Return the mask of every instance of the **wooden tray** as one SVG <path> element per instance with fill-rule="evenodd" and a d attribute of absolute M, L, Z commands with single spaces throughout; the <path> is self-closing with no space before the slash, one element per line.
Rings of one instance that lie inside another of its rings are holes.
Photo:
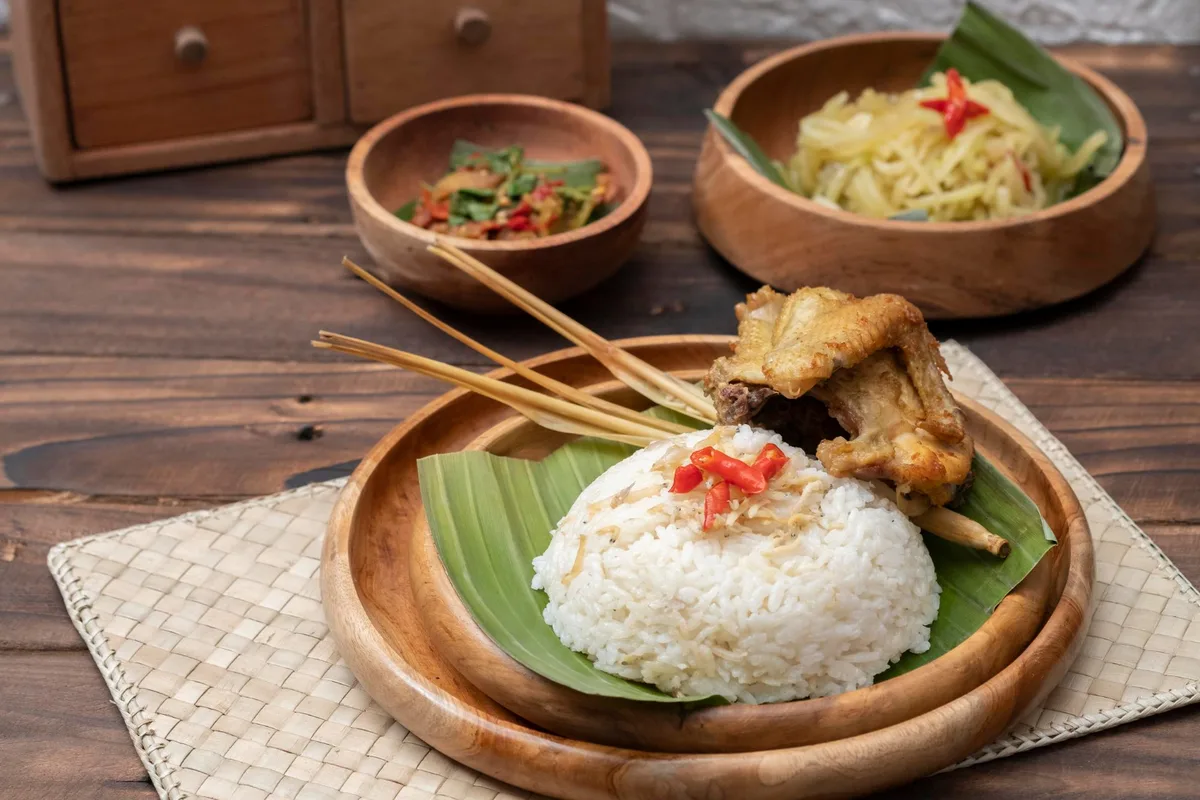
<path fill-rule="evenodd" d="M 331 520 L 323 556 L 322 589 L 329 624 L 344 658 L 369 693 L 407 728 L 446 755 L 504 781 L 546 794 L 568 798 L 685 798 L 701 794 L 753 799 L 855 795 L 900 783 L 949 765 L 992 740 L 1057 683 L 1082 641 L 1093 577 L 1090 534 L 1065 481 L 1040 453 L 1029 454 L 1047 503 L 1057 503 L 1060 545 L 1054 552 L 1055 606 L 1032 643 L 1005 668 L 978 687 L 935 710 L 873 732 L 821 744 L 744 753 L 670 754 L 615 748 L 547 734 L 514 715 L 466 680 L 436 649 L 416 608 L 409 568 L 414 533 L 422 514 L 414 460 L 430 453 L 463 448 L 511 413 L 487 399 L 455 390 L 429 405 L 383 439 L 367 456 L 346 485 Z M 677 371 L 701 368 L 727 350 L 728 337 L 682 336 L 629 340 L 620 344 L 662 368 Z M 529 363 L 560 379 L 583 387 L 607 378 L 601 367 L 577 349 L 548 354 Z"/>
<path fill-rule="evenodd" d="M 688 711 L 678 706 L 631 701 L 579 693 L 530 671 L 498 647 L 476 623 L 450 581 L 422 515 L 412 533 L 410 574 L 418 612 L 435 647 L 458 672 L 510 711 L 556 734 L 591 742 L 655 751 L 725 753 L 775 749 L 827 742 L 877 730 L 942 706 L 991 678 L 1025 649 L 1039 628 L 1051 601 L 1055 562 L 1048 558 L 1002 603 L 979 631 L 950 653 L 896 679 L 835 696 L 794 702 L 758 705 L 736 704 Z M 1039 495 L 1038 470 L 1033 461 L 1035 447 L 993 414 L 959 397 L 966 413 L 969 431 L 993 462 L 1011 466 L 1034 497 Z M 518 416 L 494 426 L 462 449 L 487 451 L 499 455 L 541 459 L 562 444 L 567 437 L 541 428 Z M 648 402 L 616 381 L 588 389 L 634 408 L 647 406 Z M 1047 517 L 1057 531 L 1065 527 L 1056 502 L 1050 501 Z M 1083 514 L 1073 496 L 1064 499 L 1069 516 Z M 699 378 L 703 371 L 675 373 L 691 381 Z"/>

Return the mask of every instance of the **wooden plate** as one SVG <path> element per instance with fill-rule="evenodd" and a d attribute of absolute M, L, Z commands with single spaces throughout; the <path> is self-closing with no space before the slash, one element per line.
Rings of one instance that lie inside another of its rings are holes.
<path fill-rule="evenodd" d="M 709 125 L 695 172 L 692 195 L 698 228 L 711 245 L 742 272 L 782 290 L 826 285 L 860 295 L 890 292 L 902 294 L 921 308 L 927 318 L 980 317 L 1006 314 L 1069 300 L 1103 285 L 1131 266 L 1147 247 L 1154 232 L 1154 196 L 1146 153 L 1147 129 L 1138 108 L 1121 89 L 1097 73 L 1064 57 L 1058 60 L 1092 86 L 1114 113 L 1126 141 L 1123 155 L 1111 176 L 1083 194 L 1021 218 L 964 222 L 908 222 L 877 219 L 821 205 L 778 186 L 759 174 Z M 731 119 L 763 148 L 769 157 L 786 161 L 794 151 L 799 121 L 843 89 L 855 97 L 864 88 L 898 92 L 914 87 L 945 36 L 910 32 L 881 32 L 828 39 L 792 48 L 754 64 L 736 78 L 718 97 L 713 110 Z"/>
<path fill-rule="evenodd" d="M 936 709 L 874 732 L 820 744 L 743 753 L 695 754 L 654 753 L 583 742 L 543 732 L 505 709 L 463 677 L 436 649 L 416 608 L 409 568 L 415 524 L 422 516 L 414 459 L 432 453 L 463 448 L 511 413 L 491 401 L 456 390 L 433 402 L 390 433 L 366 457 L 347 484 L 332 515 L 323 555 L 322 589 L 328 622 L 346 661 L 370 695 L 415 734 L 446 755 L 494 777 L 543 794 L 581 800 L 718 796 L 760 800 L 857 795 L 909 780 L 947 766 L 993 740 L 1058 682 L 1081 644 L 1089 605 L 1093 567 L 1090 535 L 1067 484 L 1043 455 L 1031 451 L 1028 466 L 1049 502 L 1057 502 L 1061 515 L 1060 546 L 1053 551 L 1054 607 L 1032 643 L 1006 667 L 978 687 Z M 620 344 L 662 368 L 679 371 L 700 368 L 727 351 L 728 337 L 678 336 L 629 340 Z M 608 377 L 596 363 L 577 348 L 550 354 L 528 362 L 559 379 L 583 387 Z"/>
<path fill-rule="evenodd" d="M 477 624 L 461 600 L 441 562 L 423 515 L 412 533 L 410 574 L 418 612 L 435 647 L 459 673 L 507 709 L 554 733 L 586 741 L 656 751 L 725 753 L 793 747 L 835 740 L 883 728 L 946 704 L 992 677 L 1024 650 L 1042 623 L 1054 580 L 1053 568 L 1067 565 L 1046 559 L 970 639 L 946 655 L 895 679 L 837 696 L 786 703 L 759 705 L 736 704 L 688 711 L 678 706 L 631 701 L 579 693 L 530 671 L 499 648 Z M 1061 534 L 1068 515 L 1083 514 L 1072 496 L 1063 510 L 1048 496 L 1030 459 L 1031 442 L 1019 439 L 1005 422 L 961 397 L 970 432 L 994 463 L 1008 465 L 1042 504 L 1051 527 Z M 490 428 L 463 449 L 488 451 L 498 455 L 541 458 L 565 442 L 567 437 L 541 428 L 518 416 Z M 588 389 L 631 407 L 646 407 L 648 402 L 616 381 Z M 690 380 L 699 379 L 703 370 L 676 373 Z"/>

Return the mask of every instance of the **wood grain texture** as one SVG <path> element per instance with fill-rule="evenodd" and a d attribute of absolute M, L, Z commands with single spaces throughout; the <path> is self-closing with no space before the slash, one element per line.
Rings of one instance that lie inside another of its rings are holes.
<path fill-rule="evenodd" d="M 686 711 L 678 707 L 621 700 L 578 693 L 528 670 L 501 650 L 474 620 L 444 569 L 426 521 L 418 512 L 410 537 L 410 578 L 415 605 L 429 639 L 453 668 L 507 709 L 553 733 L 583 741 L 658 752 L 703 753 L 745 752 L 817 744 L 875 731 L 945 705 L 995 675 L 1026 647 L 1046 615 L 1053 577 L 1048 560 L 1000 604 L 982 628 L 947 655 L 883 683 L 832 697 L 757 706 L 738 704 Z M 485 430 L 463 448 L 514 457 L 541 458 L 563 443 L 566 438 L 515 417 Z M 621 385 L 607 383 L 589 390 L 634 408 L 645 408 L 647 402 Z M 991 420 L 972 403 L 966 403 L 972 436 L 978 439 Z M 1071 517 L 1083 517 L 1074 498 L 1067 498 Z M 689 380 L 700 380 L 703 371 L 677 374 Z M 984 453 L 999 463 L 1003 457 L 1002 453 Z"/>
<path fill-rule="evenodd" d="M 29 114 L 31 133 L 41 144 L 37 152 L 38 165 L 47 178 L 54 180 L 67 179 L 71 174 L 69 155 L 72 149 L 69 113 L 62 88 L 63 76 L 59 30 L 54 5 L 36 0 L 14 0 L 11 4 L 11 29 L 15 32 L 12 53 L 16 82 Z"/>
<path fill-rule="evenodd" d="M 357 459 L 401 417 L 412 412 L 445 389 L 441 384 L 394 369 L 347 360 L 321 365 L 241 361 L 138 360 L 9 357 L 0 376 L 0 408 L 8 430 L 0 480 L 0 489 L 53 489 L 91 496 L 236 498 L 275 492 L 290 484 L 320 479 L 322 469 Z M 54 398 L 41 389 L 48 378 Z"/>
<path fill-rule="evenodd" d="M 343 0 L 343 23 L 350 120 L 370 124 L 412 106 L 458 95 L 503 92 L 541 95 L 566 100 L 580 100 L 593 95 L 602 100 L 593 71 L 601 65 L 603 49 L 585 46 L 585 39 L 605 32 L 585 29 L 585 22 L 594 22 L 596 7 L 604 8 L 603 0 L 528 0 L 519 4 L 496 0 L 473 0 L 468 5 L 486 15 L 492 28 L 486 40 L 474 45 L 460 40 L 454 27 L 459 5 L 367 0 Z"/>
<path fill-rule="evenodd" d="M 46 652 L 26 653 L 0 652 L 0 731 L 0 765 L 0 797 L 36 800 L 114 800 L 134 797 L 145 800 L 157 797 L 131 745 L 128 734 L 88 651 Z"/>
<path fill-rule="evenodd" d="M 335 147 L 351 143 L 362 131 L 347 123 L 338 0 L 276 0 L 252 6 L 230 2 L 208 4 L 201 13 L 185 2 L 158 4 L 149 12 L 124 0 L 107 0 L 101 3 L 29 3 L 14 5 L 14 60 L 33 139 L 21 141 L 22 151 L 31 149 L 45 179 L 65 181 Z M 197 29 L 209 48 L 199 62 L 183 64 L 173 52 L 174 35 L 186 25 Z"/>
<path fill-rule="evenodd" d="M 74 152 L 71 157 L 71 176 L 74 180 L 263 157 L 301 151 L 327 149 L 348 144 L 359 134 L 356 129 L 347 125 L 299 122 L 254 129 L 215 133 L 162 141 L 140 143 Z"/>
<path fill-rule="evenodd" d="M 165 0 L 149 5 L 133 0 L 63 0 L 59 5 L 65 67 L 75 145 L 82 149 L 155 141 L 301 121 L 313 117 L 312 83 L 304 5 L 300 0 L 264 0 L 249 5 L 235 0 L 211 0 L 199 6 L 189 0 Z M 175 33 L 185 25 L 197 26 L 209 40 L 208 53 L 196 64 L 185 64 L 173 51 Z"/>
<path fill-rule="evenodd" d="M 307 0 L 307 19 L 312 65 L 312 74 L 314 121 L 320 124 L 330 124 L 341 123 L 347 119 L 345 66 L 343 56 L 340 0 Z"/>
<path fill-rule="evenodd" d="M 422 183 L 432 183 L 447 171 L 451 144 L 461 138 L 492 149 L 521 145 L 529 158 L 558 161 L 599 158 L 607 168 L 615 191 L 616 208 L 598 220 L 578 229 L 537 239 L 505 241 L 453 239 L 454 244 L 548 302 L 560 302 L 590 289 L 616 272 L 632 254 L 644 226 L 652 178 L 651 160 L 642 143 L 627 129 L 602 114 L 557 100 L 517 95 L 473 95 L 425 104 L 400 113 L 372 128 L 354 147 L 347 162 L 346 181 L 357 232 L 385 280 L 456 308 L 475 311 L 515 313 L 510 303 L 426 250 L 436 240 L 434 233 L 397 218 L 393 212 L 415 197 Z"/>
<path fill-rule="evenodd" d="M 761 281 L 788 291 L 807 285 L 826 285 L 861 295 L 898 292 L 919 306 L 929 319 L 996 316 L 1062 302 L 1094 290 L 1130 267 L 1147 247 L 1154 229 L 1154 201 L 1146 159 L 1147 137 L 1144 119 L 1129 97 L 1106 78 L 1074 62 L 1066 61 L 1112 107 L 1125 136 L 1124 155 L 1110 177 L 1092 191 L 1019 219 L 970 222 L 895 222 L 827 208 L 774 184 L 759 174 L 710 125 L 697 165 L 693 191 L 697 225 L 711 244 L 737 267 Z M 718 99 L 713 110 L 733 121 L 775 159 L 785 161 L 794 152 L 797 120 L 815 111 L 839 91 L 901 91 L 915 84 L 944 37 L 891 32 L 850 36 L 804 45 L 768 58 L 740 74 Z"/>
<path fill-rule="evenodd" d="M 43 650 L 75 645 L 58 595 L 33 549 L 45 532 L 93 533 L 224 501 L 243 487 L 255 493 L 342 473 L 396 421 L 441 389 L 419 396 L 382 383 L 346 406 L 333 401 L 319 422 L 365 417 L 346 441 L 330 432 L 310 445 L 332 448 L 315 470 L 309 450 L 274 451 L 260 437 L 240 437 L 224 466 L 195 471 L 186 498 L 166 492 L 188 452 L 180 447 L 155 447 L 137 453 L 143 467 L 126 485 L 136 497 L 104 495 L 109 467 L 129 457 L 107 448 L 153 412 L 158 384 L 187 385 L 155 422 L 163 435 L 204 448 L 210 419 L 231 429 L 273 418 L 258 403 L 236 398 L 261 391 L 284 402 L 313 387 L 287 371 L 326 369 L 332 363 L 308 347 L 311 331 L 323 325 L 451 361 L 479 366 L 471 354 L 435 334 L 335 265 L 344 253 L 370 263 L 355 236 L 344 187 L 345 153 L 308 155 L 59 188 L 48 186 L 38 171 L 29 123 L 13 88 L 12 66 L 0 42 L 0 404 L 13 388 L 14 358 L 46 358 L 23 378 L 25 411 L 20 424 L 7 424 L 12 409 L 0 405 L 0 460 L 16 460 L 39 441 L 92 450 L 94 468 L 62 474 L 77 489 L 57 503 L 7 500 L 28 495 L 0 489 L 0 539 L 28 542 L 0 582 L 19 616 L 1 618 L 2 649 Z M 1112 47 L 1092 44 L 1063 51 L 1105 74 L 1132 97 L 1146 118 L 1153 145 L 1148 153 L 1159 209 L 1157 238 L 1141 262 L 1107 288 L 1059 306 L 1006 319 L 935 324 L 939 336 L 965 342 L 1008 382 L 1193 581 L 1200 581 L 1200 474 L 1191 455 L 1200 436 L 1200 47 Z M 630 263 L 609 280 L 563 309 L 608 338 L 691 331 L 733 333 L 732 303 L 757 286 L 728 265 L 701 241 L 692 223 L 689 188 L 705 125 L 698 112 L 750 64 L 781 49 L 774 43 L 619 43 L 614 47 L 612 114 L 646 143 L 656 172 L 647 225 Z M 81 652 L 52 669 L 36 658 L 6 663 L 0 687 L 0 765 L 29 754 L 39 765 L 53 757 L 64 768 L 0 771 L 0 797 L 149 799 L 154 795 L 91 660 Z M 999 800 L 1051 795 L 1075 800 L 1190 798 L 1195 794 L 1193 740 L 1200 733 L 1200 708 L 1173 713 L 1062 745 L 919 781 L 884 798 L 971 797 Z M 444 309 L 448 321 L 517 359 L 562 347 L 562 339 L 524 319 L 487 320 Z M 72 467 L 69 452 L 37 473 L 42 501 L 56 496 L 59 470 Z M 213 376 L 213 362 L 244 363 L 257 387 Z M 93 397 L 81 392 L 81 364 L 95 364 Z M 244 464 L 269 464 L 270 480 L 252 479 Z M 29 722 L 47 715 L 59 721 L 47 728 Z M 111 727 L 111 740 L 97 733 L 97 720 Z M 153 372 L 167 362 L 175 381 Z M 36 424 L 43 434 L 27 437 L 24 428 Z"/>
<path fill-rule="evenodd" d="M 910 707 L 888 726 L 835 741 L 757 752 L 668 754 L 618 748 L 548 735 L 508 714 L 455 671 L 423 626 L 410 568 L 420 508 L 415 459 L 427 454 L 498 439 L 483 434 L 512 413 L 490 400 L 456 391 L 442 397 L 392 431 L 368 454 L 345 487 L 331 517 L 322 557 L 321 589 L 328 622 L 344 659 L 372 697 L 409 729 L 448 756 L 500 779 L 528 789 L 576 800 L 600 798 L 686 798 L 701 793 L 752 799 L 854 796 L 908 781 L 956 762 L 991 740 L 1054 687 L 1082 643 L 1089 613 L 1093 569 L 1091 540 L 1083 513 L 1067 483 L 1043 454 L 1010 426 L 982 409 L 964 406 L 978 448 L 990 454 L 1037 503 L 1061 542 L 1047 558 L 1048 574 L 1060 594 L 1035 640 L 993 678 L 924 713 Z M 674 337 L 617 342 L 660 368 L 678 372 L 703 370 L 728 347 L 728 337 Z M 582 387 L 605 379 L 607 372 L 577 348 L 534 358 L 528 364 Z M 874 699 L 882 706 L 898 701 L 884 683 Z M 1019 635 L 1019 624 L 995 633 L 1000 640 Z M 519 451 L 527 442 L 514 431 L 509 440 Z"/>

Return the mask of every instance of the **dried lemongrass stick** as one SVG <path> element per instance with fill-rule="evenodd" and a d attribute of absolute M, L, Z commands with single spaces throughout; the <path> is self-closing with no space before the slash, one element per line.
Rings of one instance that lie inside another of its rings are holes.
<path fill-rule="evenodd" d="M 508 358 L 449 325 L 418 305 L 345 256 L 341 263 L 350 271 L 430 324 L 489 359 L 549 391 L 565 399 L 607 414 L 656 428 L 671 434 L 690 432 L 692 428 L 663 419 L 648 416 L 595 396 L 542 374 Z"/>
<path fill-rule="evenodd" d="M 618 347 L 494 271 L 490 267 L 439 237 L 429 251 L 457 267 L 535 317 L 568 339 L 583 347 L 624 383 L 652 401 L 707 422 L 715 422 L 716 414 L 713 404 L 698 388 L 658 369 Z"/>
<path fill-rule="evenodd" d="M 446 376 L 427 371 L 408 365 L 407 369 L 458 385 L 507 405 L 539 426 L 568 434 L 594 437 L 639 446 L 645 446 L 655 440 L 650 437 L 637 436 L 615 433 L 608 430 L 577 422 L 571 419 L 524 404 L 501 392 L 493 393 L 483 389 L 458 382 Z M 368 352 L 351 347 L 344 347 L 326 342 L 313 341 L 314 346 L 361 357 L 380 361 L 398 366 L 402 365 Z"/>
<path fill-rule="evenodd" d="M 975 549 L 983 550 L 1001 558 L 1006 558 L 1010 551 L 1010 545 L 1007 540 L 990 532 L 980 524 L 963 515 L 942 507 L 932 507 L 923 513 L 912 518 L 913 522 L 923 529 L 941 538 Z"/>
<path fill-rule="evenodd" d="M 623 420 L 549 396 L 433 360 L 355 338 L 322 331 L 320 341 L 314 341 L 313 345 L 390 364 L 458 385 L 510 406 L 543 427 L 568 433 L 594 436 L 641 446 L 668 437 L 665 433 L 640 423 Z"/>

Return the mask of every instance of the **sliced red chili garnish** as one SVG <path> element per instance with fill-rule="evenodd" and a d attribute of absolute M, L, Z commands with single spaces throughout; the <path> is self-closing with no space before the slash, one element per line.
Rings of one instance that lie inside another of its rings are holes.
<path fill-rule="evenodd" d="M 444 221 L 448 219 L 449 215 L 449 204 L 447 200 L 440 203 L 434 202 L 432 193 L 428 188 L 423 186 L 421 189 L 421 203 L 425 208 L 434 220 Z"/>
<path fill-rule="evenodd" d="M 681 494 L 690 492 L 703 481 L 703 475 L 700 469 L 692 464 L 685 464 L 680 466 L 675 470 L 672 484 L 669 490 L 672 493 L 677 493 Z"/>
<path fill-rule="evenodd" d="M 990 113 L 988 107 L 967 98 L 965 86 L 957 69 L 951 68 L 945 71 L 948 97 L 944 100 L 934 99 L 921 101 L 921 106 L 938 112 L 943 115 L 944 125 L 948 138 L 953 139 L 962 131 L 966 123 L 970 119 Z"/>
<path fill-rule="evenodd" d="M 1009 153 L 1021 176 L 1024 187 L 1027 192 L 1032 192 L 1032 179 L 1030 171 L 1028 167 L 1011 149 Z"/>
<path fill-rule="evenodd" d="M 553 184 L 549 182 L 545 182 L 538 185 L 529 195 L 533 200 L 538 201 L 547 199 L 555 194 Z"/>
<path fill-rule="evenodd" d="M 751 466 L 756 470 L 768 481 L 780 472 L 788 464 L 788 457 L 774 444 L 768 443 L 762 449 Z"/>
<path fill-rule="evenodd" d="M 723 481 L 717 483 L 705 493 L 704 504 L 703 530 L 709 530 L 712 526 L 717 515 L 721 514 L 728 510 L 730 502 L 729 484 Z"/>
<path fill-rule="evenodd" d="M 710 446 L 693 452 L 690 459 L 693 464 L 705 471 L 712 472 L 740 489 L 747 494 L 758 494 L 767 488 L 767 479 L 751 466 Z"/>

